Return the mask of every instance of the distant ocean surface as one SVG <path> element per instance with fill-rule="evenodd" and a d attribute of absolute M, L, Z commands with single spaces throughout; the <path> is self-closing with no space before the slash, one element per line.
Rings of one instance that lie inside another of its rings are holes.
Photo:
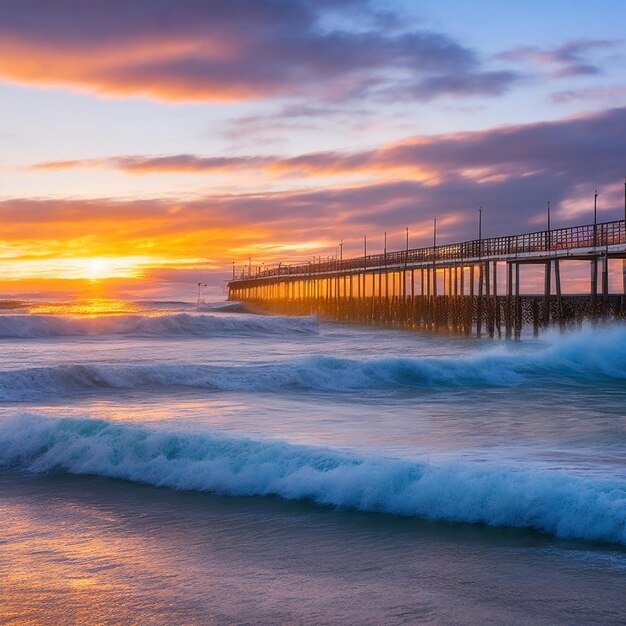
<path fill-rule="evenodd" d="M 182 302 L 87 302 L 83 304 L 0 301 L 0 623 L 309 624 L 576 624 L 626 624 L 626 326 L 601 326 L 562 333 L 553 331 L 517 342 L 325 323 L 313 318 L 254 316 L 236 303 L 191 304 Z"/>

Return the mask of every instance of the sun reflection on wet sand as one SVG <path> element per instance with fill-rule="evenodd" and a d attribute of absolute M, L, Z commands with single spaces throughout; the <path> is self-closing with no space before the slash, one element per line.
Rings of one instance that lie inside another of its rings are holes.
<path fill-rule="evenodd" d="M 142 536 L 129 527 L 125 520 L 113 512 L 81 499 L 65 501 L 38 494 L 39 503 L 21 497 L 0 502 L 0 527 L 3 539 L 1 550 L 0 571 L 1 582 L 0 623 L 51 624 L 137 623 L 137 610 L 148 621 L 158 615 L 163 621 L 174 612 L 167 608 L 175 603 L 167 589 L 167 580 L 175 576 L 175 570 L 168 571 L 168 564 L 150 557 L 158 553 L 160 540 L 154 536 Z M 152 601 L 158 594 L 164 602 L 157 608 L 151 608 Z"/>

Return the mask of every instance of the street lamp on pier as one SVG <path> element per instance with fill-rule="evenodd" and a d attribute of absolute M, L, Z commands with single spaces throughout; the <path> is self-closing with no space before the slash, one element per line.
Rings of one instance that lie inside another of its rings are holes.
<path fill-rule="evenodd" d="M 482 256 L 482 207 L 479 207 L 479 218 L 478 231 L 479 253 L 479 258 L 483 257 Z"/>
<path fill-rule="evenodd" d="M 547 204 L 547 248 L 550 249 L 551 243 L 551 204 L 550 199 Z"/>
<path fill-rule="evenodd" d="M 597 243 L 597 203 L 598 193 L 596 188 L 594 191 L 594 210 L 593 233 L 593 246 L 596 247 Z"/>

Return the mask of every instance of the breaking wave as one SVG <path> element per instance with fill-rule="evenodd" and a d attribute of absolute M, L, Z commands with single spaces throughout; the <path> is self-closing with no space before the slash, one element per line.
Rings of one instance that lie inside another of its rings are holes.
<path fill-rule="evenodd" d="M 501 346 L 458 357 L 391 357 L 372 359 L 351 359 L 326 356 L 314 356 L 254 364 L 232 365 L 173 363 L 135 364 L 71 364 L 0 371 L 0 401 L 16 401 L 49 396 L 63 396 L 82 392 L 133 389 L 156 391 L 179 387 L 218 391 L 271 392 L 306 390 L 341 392 L 369 389 L 433 389 L 511 387 L 528 385 L 581 386 L 600 383 L 626 384 L 626 331 L 622 329 L 608 329 L 601 332 L 585 331 L 562 337 L 552 337 L 543 345 L 536 344 L 523 348 Z M 284 324 L 294 323 L 293 329 L 311 332 L 314 328 L 310 319 L 269 319 Z"/>
<path fill-rule="evenodd" d="M 316 320 L 312 317 L 274 317 L 251 315 L 215 315 L 179 313 L 163 315 L 146 315 L 136 314 L 81 316 L 43 315 L 8 315 L 0 316 L 0 338 L 32 338 L 94 336 L 115 334 L 164 337 L 179 336 L 208 337 L 223 334 L 244 334 L 248 335 L 263 334 L 308 333 L 317 332 Z"/>
<path fill-rule="evenodd" d="M 598 479 L 544 469 L 491 464 L 475 465 L 465 462 L 439 464 L 403 461 L 381 457 L 353 456 L 328 449 L 270 441 L 234 438 L 208 431 L 197 433 L 175 432 L 89 419 L 48 419 L 36 416 L 19 416 L 0 423 L 0 468 L 31 472 L 59 472 L 104 476 L 184 490 L 206 491 L 229 496 L 273 495 L 292 500 L 308 500 L 324 505 L 422 518 L 534 529 L 566 538 L 626 543 L 626 482 L 616 479 Z"/>

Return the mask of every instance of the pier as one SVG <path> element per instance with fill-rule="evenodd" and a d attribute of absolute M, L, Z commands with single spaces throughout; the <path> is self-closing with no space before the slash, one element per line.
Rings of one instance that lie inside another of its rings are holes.
<path fill-rule="evenodd" d="M 254 268 L 248 263 L 228 284 L 228 299 L 245 302 L 255 312 L 302 315 L 316 314 L 325 319 L 354 323 L 443 330 L 462 334 L 519 336 L 524 325 L 531 325 L 535 333 L 541 328 L 553 324 L 565 325 L 584 321 L 626 317 L 624 290 L 626 283 L 626 220 L 609 222 L 473 240 L 453 244 L 437 245 L 435 228 L 433 246 L 411 249 L 407 246 L 404 250 L 368 255 L 366 238 L 363 256 L 346 259 L 341 258 L 295 265 L 280 264 L 271 268 Z M 586 261 L 589 265 L 589 286 L 587 294 L 563 294 L 561 277 L 564 265 L 572 261 Z M 523 266 L 540 265 L 543 271 L 543 292 L 531 295 L 520 292 L 520 276 Z M 624 286 L 618 294 L 609 292 L 609 262 L 622 259 L 620 270 L 624 272 Z"/>

